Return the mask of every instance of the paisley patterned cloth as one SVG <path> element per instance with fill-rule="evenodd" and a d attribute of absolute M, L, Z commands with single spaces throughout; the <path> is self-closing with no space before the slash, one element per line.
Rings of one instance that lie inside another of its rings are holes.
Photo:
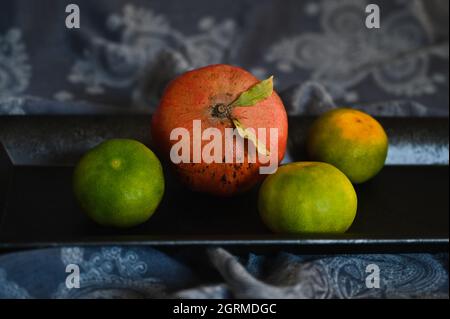
<path fill-rule="evenodd" d="M 224 62 L 241 65 L 260 77 L 276 74 L 276 87 L 281 93 L 290 114 L 318 114 L 337 105 L 355 105 L 371 114 L 389 116 L 448 116 L 448 0 L 381 0 L 382 28 L 376 31 L 363 28 L 365 0 L 285 0 L 282 6 L 275 0 L 212 2 L 207 0 L 179 1 L 78 1 L 82 16 L 80 30 L 64 29 L 65 1 L 33 1 L 17 0 L 1 2 L 0 9 L 0 114 L 152 112 L 167 81 L 181 72 L 208 64 Z M 281 252 L 274 256 L 251 254 L 236 257 L 220 248 L 204 251 L 184 249 L 179 252 L 167 252 L 150 248 L 122 246 L 118 247 L 66 247 L 0 254 L 0 298 L 340 298 L 448 298 L 448 254 L 404 254 L 305 256 Z M 68 264 L 79 268 L 79 289 L 66 284 Z M 373 264 L 379 271 L 378 289 L 368 284 Z"/>
<path fill-rule="evenodd" d="M 274 73 L 278 91 L 289 91 L 295 99 L 295 92 L 301 90 L 301 84 L 308 81 L 320 83 L 339 104 L 367 108 L 373 113 L 379 112 L 372 104 L 386 101 L 397 102 L 398 107 L 381 111 L 382 115 L 410 115 L 401 105 L 404 100 L 413 101 L 415 116 L 448 116 L 448 19 L 449 5 L 447 0 L 378 0 L 381 10 L 381 29 L 367 29 L 364 24 L 368 0 L 285 0 L 282 5 L 275 0 L 216 2 L 205 0 L 182 1 L 178 0 L 154 1 L 78 1 L 81 13 L 81 28 L 69 30 L 64 27 L 65 2 L 46 0 L 39 2 L 18 0 L 2 2 L 0 13 L 0 113 L 13 114 L 26 113 L 17 102 L 11 104 L 11 97 L 33 96 L 52 100 L 89 102 L 94 110 L 99 104 L 124 109 L 151 112 L 155 107 L 162 89 L 173 76 L 187 70 L 214 63 L 229 63 L 242 66 L 262 78 Z M 62 103 L 59 112 L 74 112 Z M 291 113 L 301 113 L 302 109 L 294 108 Z M 46 36 L 36 36 L 38 30 Z"/>
<path fill-rule="evenodd" d="M 0 256 L 0 298 L 269 298 L 448 298 L 448 254 L 438 255 L 422 254 L 388 255 L 299 256 L 286 253 L 281 253 L 274 257 L 262 256 L 251 254 L 237 258 L 221 248 L 209 249 L 208 254 L 211 264 L 204 261 L 202 267 L 194 267 L 193 261 L 186 257 L 191 251 L 167 254 L 150 248 L 128 247 L 72 247 L 21 252 Z M 369 265 L 378 265 L 380 278 L 379 288 L 371 288 L 367 283 Z M 77 265 L 79 269 L 79 289 L 66 284 L 69 274 L 66 270 L 67 265 Z"/>

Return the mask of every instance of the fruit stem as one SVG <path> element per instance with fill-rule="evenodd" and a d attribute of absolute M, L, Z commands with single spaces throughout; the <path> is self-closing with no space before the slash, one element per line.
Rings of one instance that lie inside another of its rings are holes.
<path fill-rule="evenodd" d="M 221 118 L 230 118 L 231 110 L 231 105 L 226 105 L 222 103 L 217 103 L 219 104 L 214 105 L 212 109 L 212 114 L 214 117 Z"/>

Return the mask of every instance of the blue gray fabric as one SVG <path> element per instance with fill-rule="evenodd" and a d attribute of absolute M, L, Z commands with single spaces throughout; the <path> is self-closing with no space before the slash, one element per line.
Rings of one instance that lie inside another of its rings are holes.
<path fill-rule="evenodd" d="M 381 28 L 377 30 L 364 28 L 366 0 L 283 1 L 269 0 L 212 1 L 206 0 L 127 1 L 111 0 L 96 1 L 78 0 L 81 13 L 81 29 L 68 30 L 64 26 L 65 6 L 72 1 L 43 1 L 13 0 L 2 1 L 0 13 L 0 114 L 32 113 L 34 111 L 19 106 L 29 97 L 40 97 L 48 100 L 89 102 L 93 107 L 104 105 L 120 109 L 149 112 L 155 108 L 162 89 L 169 79 L 186 70 L 210 64 L 223 62 L 242 66 L 261 78 L 273 74 L 276 79 L 276 87 L 279 92 L 287 91 L 293 99 L 291 113 L 299 113 L 303 111 L 295 97 L 305 81 L 319 82 L 340 105 L 366 107 L 373 113 L 377 113 L 381 102 L 400 101 L 394 109 L 382 109 L 382 115 L 409 115 L 401 106 L 403 100 L 413 101 L 415 116 L 448 116 L 448 19 L 449 5 L 447 0 L 420 1 L 416 0 L 377 1 L 381 8 Z M 59 107 L 59 112 L 78 112 L 72 107 L 66 107 L 63 102 Z M 11 96 L 21 97 L 11 105 Z"/>
<path fill-rule="evenodd" d="M 202 267 L 194 267 L 186 258 L 187 252 L 169 254 L 150 248 L 124 246 L 120 247 L 70 247 L 21 252 L 0 256 L 0 298 L 275 298 L 448 298 L 448 254 L 436 255 L 427 254 L 379 255 L 299 256 L 287 253 L 280 253 L 273 257 L 251 254 L 237 258 L 221 248 L 209 249 L 209 263 L 206 258 Z M 80 270 L 80 288 L 68 288 L 66 284 L 67 275 L 66 266 L 71 264 L 77 265 Z M 380 288 L 368 288 L 366 284 L 367 266 L 375 264 L 380 268 Z M 206 279 L 204 273 L 217 273 Z"/>
<path fill-rule="evenodd" d="M 39 114 L 153 112 L 166 82 L 181 72 L 204 65 L 222 62 L 243 66 L 261 78 L 271 74 L 276 75 L 276 85 L 290 114 L 318 114 L 337 105 L 355 106 L 376 115 L 393 116 L 448 116 L 448 0 L 419 1 L 378 1 L 382 9 L 382 29 L 370 32 L 361 26 L 365 0 L 283 1 L 276 0 L 212 2 L 207 0 L 183 1 L 93 1 L 79 0 L 82 17 L 80 31 L 64 29 L 65 5 L 70 1 L 1 1 L 0 10 L 0 115 Z M 0 298 L 228 298 L 448 298 L 448 254 L 402 254 L 306 256 L 280 252 L 274 256 L 253 254 L 234 256 L 220 248 L 210 249 L 207 254 L 188 251 L 176 253 L 145 247 L 67 247 L 18 252 L 0 255 Z M 80 289 L 67 289 L 65 266 L 73 263 L 80 267 Z M 380 267 L 380 289 L 370 289 L 366 287 L 367 267 L 371 263 Z"/>

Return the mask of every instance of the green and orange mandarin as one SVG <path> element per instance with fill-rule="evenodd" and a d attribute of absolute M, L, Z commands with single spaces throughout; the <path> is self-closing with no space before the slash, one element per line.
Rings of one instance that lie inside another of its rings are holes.
<path fill-rule="evenodd" d="M 130 227 L 143 223 L 151 217 L 162 199 L 164 192 L 164 178 L 161 163 L 152 151 L 138 141 L 125 139 L 111 139 L 100 144 L 85 154 L 76 166 L 73 179 L 73 186 L 75 195 L 81 207 L 87 214 L 91 218 L 100 225 L 119 227 Z"/>
<path fill-rule="evenodd" d="M 365 113 L 354 109 L 344 108 L 339 108 L 327 112 L 316 120 L 309 131 L 307 139 L 307 151 L 310 160 L 324 162 L 331 164 L 341 170 L 352 182 L 356 184 L 365 182 L 375 176 L 383 168 L 388 152 L 388 138 L 383 128 L 377 120 Z"/>
<path fill-rule="evenodd" d="M 295 234 L 308 233 L 342 233 L 348 230 L 355 218 L 357 209 L 357 196 L 352 184 L 344 174 L 336 168 L 329 164 L 317 162 L 299 162 L 281 166 L 275 174 L 268 176 L 262 185 L 259 192 L 258 206 L 261 218 L 268 228 L 277 233 Z"/>

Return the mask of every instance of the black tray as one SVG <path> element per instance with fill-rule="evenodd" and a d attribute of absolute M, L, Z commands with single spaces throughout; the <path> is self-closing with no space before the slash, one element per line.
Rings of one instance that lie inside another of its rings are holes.
<path fill-rule="evenodd" d="M 162 202 L 154 216 L 143 225 L 127 230 L 120 230 L 99 227 L 88 219 L 78 208 L 72 195 L 71 184 L 73 165 L 83 152 L 106 138 L 118 137 L 135 138 L 151 146 L 148 116 L 134 116 L 64 117 L 41 116 L 37 117 L 0 117 L 0 138 L 4 146 L 0 148 L 0 248 L 42 247 L 69 244 L 123 244 L 176 246 L 183 245 L 215 245 L 289 248 L 318 251 L 342 249 L 349 252 L 360 251 L 370 251 L 381 248 L 392 250 L 447 250 L 449 229 L 448 180 L 448 119 L 383 119 L 382 124 L 386 127 L 391 140 L 391 149 L 388 164 L 380 174 L 370 182 L 356 187 L 359 203 L 357 218 L 349 231 L 341 235 L 284 236 L 272 233 L 261 223 L 256 209 L 257 187 L 249 193 L 225 200 L 191 192 L 182 187 L 171 175 L 170 170 L 166 169 L 166 192 Z M 287 161 L 304 159 L 302 149 L 303 137 L 311 119 L 290 118 L 290 137 Z M 401 150 L 409 152 L 406 162 Z"/>

